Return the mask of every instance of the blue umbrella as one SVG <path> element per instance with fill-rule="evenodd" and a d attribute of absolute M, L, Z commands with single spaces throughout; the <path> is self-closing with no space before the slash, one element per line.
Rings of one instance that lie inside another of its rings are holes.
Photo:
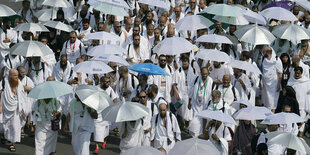
<path fill-rule="evenodd" d="M 158 66 L 151 63 L 141 63 L 134 65 L 128 68 L 129 69 L 133 71 L 140 73 L 138 74 L 153 75 L 165 75 L 169 76 L 169 74 L 161 68 Z"/>
<path fill-rule="evenodd" d="M 294 2 L 288 1 L 277 1 L 279 2 L 275 2 L 267 5 L 260 11 L 262 11 L 268 8 L 275 7 L 281 7 L 285 9 L 289 10 L 294 6 Z"/>

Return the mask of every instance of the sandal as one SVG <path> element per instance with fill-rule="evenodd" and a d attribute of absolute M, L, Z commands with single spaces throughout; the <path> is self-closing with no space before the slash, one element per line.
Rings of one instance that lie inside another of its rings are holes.
<path fill-rule="evenodd" d="M 21 136 L 22 139 L 25 138 L 25 133 L 23 132 L 22 131 Z"/>
<path fill-rule="evenodd" d="M 100 151 L 99 147 L 98 149 L 97 147 L 93 152 L 94 154 L 98 154 Z"/>
<path fill-rule="evenodd" d="M 9 148 L 10 153 L 11 152 L 15 152 L 16 150 L 15 146 L 14 145 L 10 145 Z"/>
<path fill-rule="evenodd" d="M 106 143 L 103 143 L 102 146 L 103 149 L 107 148 L 106 147 Z"/>

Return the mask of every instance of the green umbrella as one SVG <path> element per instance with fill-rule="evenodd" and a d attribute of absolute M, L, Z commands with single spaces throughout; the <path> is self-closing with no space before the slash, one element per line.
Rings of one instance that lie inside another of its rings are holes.
<path fill-rule="evenodd" d="M 225 4 L 215 4 L 206 8 L 201 12 L 206 13 L 207 13 L 220 16 L 224 16 L 235 17 L 242 16 L 241 10 L 242 9 L 238 7 Z"/>
<path fill-rule="evenodd" d="M 36 86 L 29 92 L 28 97 L 34 98 L 36 99 L 40 99 L 55 98 L 69 94 L 70 94 L 73 92 L 73 88 L 69 85 L 65 83 L 57 81 L 49 81 L 42 83 Z"/>
<path fill-rule="evenodd" d="M 199 15 L 200 15 L 208 19 L 214 23 L 217 21 L 212 18 L 216 15 L 214 15 L 207 13 L 203 12 L 198 14 Z M 223 29 L 227 29 L 229 26 L 229 24 L 223 23 L 222 22 L 222 27 Z M 215 28 L 215 24 L 214 24 L 209 27 L 210 30 Z"/>

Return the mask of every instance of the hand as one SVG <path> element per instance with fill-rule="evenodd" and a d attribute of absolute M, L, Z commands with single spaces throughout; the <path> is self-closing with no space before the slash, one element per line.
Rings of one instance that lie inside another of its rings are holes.
<path fill-rule="evenodd" d="M 126 62 L 127 61 L 132 63 L 133 61 L 133 57 L 129 58 L 126 58 Z"/>
<path fill-rule="evenodd" d="M 215 83 L 218 85 L 222 84 L 222 81 L 221 80 L 217 80 Z"/>
<path fill-rule="evenodd" d="M 219 139 L 217 135 L 216 134 L 212 134 L 212 138 L 216 141 L 219 141 Z"/>
<path fill-rule="evenodd" d="M 23 109 L 20 113 L 21 116 L 24 116 L 24 111 Z"/>
<path fill-rule="evenodd" d="M 210 72 L 214 69 L 212 67 L 209 67 L 209 72 Z"/>
<path fill-rule="evenodd" d="M 82 39 L 83 37 L 84 39 L 85 34 L 83 33 L 79 35 L 78 38 Z"/>
<path fill-rule="evenodd" d="M 4 38 L 6 39 L 2 41 L 5 43 L 9 43 L 11 40 L 9 38 Z"/>
<path fill-rule="evenodd" d="M 51 45 L 54 45 L 56 42 L 56 37 L 51 43 Z"/>
<path fill-rule="evenodd" d="M 277 91 L 278 93 L 281 89 L 281 87 L 279 83 L 277 86 Z"/>
<path fill-rule="evenodd" d="M 243 79 L 238 79 L 238 81 L 242 86 L 244 84 L 242 80 Z"/>
<path fill-rule="evenodd" d="M 47 66 L 48 66 L 48 64 L 45 60 L 44 64 Z"/>
<path fill-rule="evenodd" d="M 149 128 L 145 130 L 144 129 L 144 134 L 146 134 L 150 132 L 150 128 Z"/>
<path fill-rule="evenodd" d="M 191 103 L 188 103 L 188 108 L 190 111 L 192 107 Z"/>
<path fill-rule="evenodd" d="M 31 88 L 25 85 L 24 86 L 24 90 L 26 91 L 30 91 L 31 89 Z"/>
<path fill-rule="evenodd" d="M 92 82 L 90 78 L 86 78 L 85 81 L 86 83 L 91 84 Z"/>
<path fill-rule="evenodd" d="M 0 108 L 0 115 L 2 112 L 2 108 Z"/>

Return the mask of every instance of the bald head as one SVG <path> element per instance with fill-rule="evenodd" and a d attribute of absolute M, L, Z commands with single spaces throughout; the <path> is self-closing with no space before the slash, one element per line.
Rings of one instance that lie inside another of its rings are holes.
<path fill-rule="evenodd" d="M 294 67 L 294 68 L 298 66 L 299 66 L 300 59 L 299 55 L 295 55 L 293 56 L 292 57 L 292 67 Z"/>
<path fill-rule="evenodd" d="M 49 76 L 46 81 L 55 81 L 55 78 L 53 76 Z"/>
<path fill-rule="evenodd" d="M 161 118 L 165 118 L 166 116 L 167 109 L 167 105 L 163 103 L 162 103 L 160 104 L 159 105 L 159 111 Z"/>
<path fill-rule="evenodd" d="M 9 72 L 9 76 L 17 74 L 18 76 L 18 71 L 15 69 L 11 69 Z"/>
<path fill-rule="evenodd" d="M 230 86 L 231 78 L 229 74 L 225 74 L 223 77 L 222 81 L 223 83 L 223 87 L 226 88 Z"/>

